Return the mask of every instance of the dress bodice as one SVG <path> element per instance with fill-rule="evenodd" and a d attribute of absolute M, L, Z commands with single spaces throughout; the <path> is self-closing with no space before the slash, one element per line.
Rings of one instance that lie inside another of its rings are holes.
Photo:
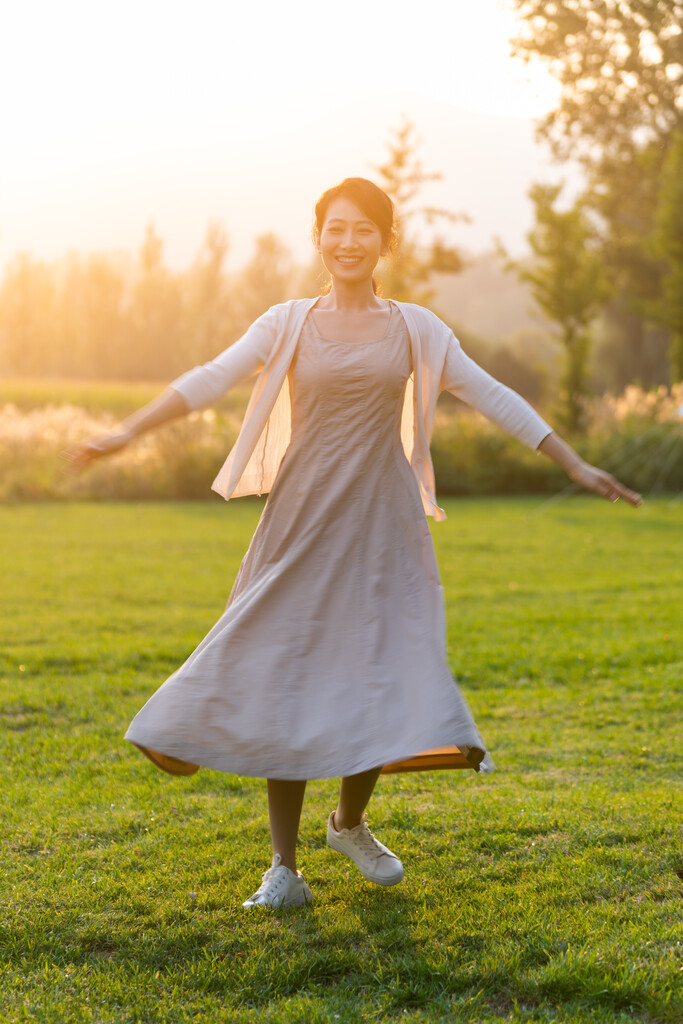
<path fill-rule="evenodd" d="M 290 448 L 345 451 L 371 448 L 378 453 L 400 444 L 400 424 L 405 386 L 411 371 L 409 336 L 402 319 L 392 305 L 388 324 L 382 337 L 366 342 L 322 337 L 310 313 L 305 322 L 289 375 L 292 410 L 292 434 Z"/>

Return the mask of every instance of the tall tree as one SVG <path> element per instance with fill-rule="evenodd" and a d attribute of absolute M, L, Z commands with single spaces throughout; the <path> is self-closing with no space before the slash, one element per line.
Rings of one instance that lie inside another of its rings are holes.
<path fill-rule="evenodd" d="M 513 51 L 526 59 L 541 57 L 562 86 L 560 102 L 542 121 L 538 131 L 550 142 L 558 158 L 581 156 L 591 167 L 606 154 L 633 153 L 651 141 L 667 147 L 673 130 L 683 123 L 683 0 L 512 0 L 521 19 L 519 37 L 513 41 Z"/>
<path fill-rule="evenodd" d="M 0 354 L 7 369 L 14 373 L 43 375 L 55 372 L 58 355 L 55 345 L 55 313 L 56 291 L 51 268 L 41 261 L 34 260 L 28 253 L 20 253 L 11 260 L 7 268 L 0 290 Z"/>
<path fill-rule="evenodd" d="M 182 325 L 180 284 L 178 278 L 165 267 L 163 261 L 163 243 L 153 224 L 149 223 L 139 255 L 139 272 L 132 295 L 128 319 L 130 328 L 126 335 L 117 359 L 120 375 L 127 378 L 154 379 L 164 378 L 185 368 L 186 357 L 181 340 Z"/>
<path fill-rule="evenodd" d="M 661 297 L 653 305 L 654 315 L 670 329 L 672 340 L 670 351 L 672 379 L 677 382 L 683 380 L 683 132 L 677 132 L 670 148 L 664 168 L 656 220 L 655 245 L 664 266 Z"/>
<path fill-rule="evenodd" d="M 116 376 L 116 359 L 121 347 L 121 338 L 125 331 L 125 306 L 127 298 L 127 268 L 125 259 L 101 254 L 82 255 L 72 252 L 57 268 L 56 278 L 59 283 L 55 327 L 58 338 L 57 353 L 59 372 L 69 376 L 108 377 Z"/>
<path fill-rule="evenodd" d="M 183 339 L 189 361 L 204 362 L 212 358 L 230 344 L 236 337 L 234 326 L 235 316 L 232 307 L 224 265 L 229 246 L 228 237 L 222 225 L 216 221 L 211 221 L 208 225 L 202 246 L 183 283 L 184 320 Z"/>
<path fill-rule="evenodd" d="M 602 218 L 604 263 L 614 294 L 607 313 L 608 332 L 621 335 L 626 358 L 639 378 L 647 383 L 659 383 L 665 369 L 654 358 L 661 347 L 659 338 L 648 326 L 649 311 L 662 290 L 662 261 L 656 258 L 648 241 L 653 233 L 664 164 L 675 133 L 683 128 L 683 0 L 512 0 L 521 19 L 519 36 L 513 43 L 513 51 L 527 59 L 540 57 L 563 86 L 559 103 L 539 124 L 538 132 L 559 159 L 574 158 L 582 162 L 589 183 L 584 201 Z"/>
<path fill-rule="evenodd" d="M 384 163 L 374 168 L 379 174 L 378 184 L 384 189 L 394 202 L 397 215 L 397 255 L 382 268 L 378 275 L 387 294 L 400 301 L 410 301 L 428 305 L 435 294 L 428 283 L 434 273 L 459 273 L 463 267 L 463 261 L 457 249 L 441 235 L 437 234 L 427 241 L 423 238 L 425 226 L 430 227 L 439 221 L 451 224 L 468 218 L 463 214 L 419 203 L 419 198 L 424 186 L 442 178 L 441 173 L 425 171 L 417 155 L 418 145 L 413 124 L 405 119 L 392 133 L 388 142 L 389 155 Z"/>
<path fill-rule="evenodd" d="M 236 302 L 239 312 L 241 330 L 245 328 L 272 305 L 283 302 L 288 296 L 289 285 L 293 274 L 293 265 L 290 251 L 275 233 L 267 233 L 256 237 L 253 255 L 240 273 L 236 282 Z"/>
<path fill-rule="evenodd" d="M 558 325 L 559 337 L 564 349 L 564 370 L 561 383 L 562 417 L 568 430 L 577 431 L 581 425 L 583 403 L 587 385 L 587 361 L 590 344 L 589 329 L 599 307 L 607 299 L 608 290 L 603 276 L 601 257 L 595 246 L 595 232 L 580 204 L 562 211 L 556 207 L 563 186 L 535 185 L 529 192 L 535 207 L 535 225 L 527 236 L 534 258 L 531 264 L 516 262 L 511 264 L 522 280 L 529 283 L 535 300 L 547 318 Z"/>

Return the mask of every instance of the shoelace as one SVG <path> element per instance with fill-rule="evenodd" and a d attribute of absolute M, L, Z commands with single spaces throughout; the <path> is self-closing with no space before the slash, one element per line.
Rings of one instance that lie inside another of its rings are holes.
<path fill-rule="evenodd" d="M 287 876 L 282 872 L 278 877 L 274 877 L 276 870 L 280 865 L 280 856 L 277 854 L 272 865 L 262 876 L 262 883 L 258 890 L 250 898 L 250 902 L 256 901 L 258 897 L 264 896 L 269 900 L 278 893 L 287 880 Z"/>
<path fill-rule="evenodd" d="M 362 820 L 359 826 L 359 830 L 356 837 L 356 840 L 363 851 L 376 859 L 383 855 L 384 851 L 378 847 L 378 842 L 369 829 L 366 821 Z"/>

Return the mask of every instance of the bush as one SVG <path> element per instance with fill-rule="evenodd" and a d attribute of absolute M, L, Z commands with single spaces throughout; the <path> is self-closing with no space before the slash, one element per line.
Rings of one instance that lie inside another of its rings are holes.
<path fill-rule="evenodd" d="M 122 499 L 201 498 L 208 497 L 210 484 L 237 436 L 237 427 L 232 416 L 216 414 L 213 410 L 193 414 L 137 441 L 122 453 L 97 463 L 85 474 L 75 477 L 66 472 L 67 464 L 59 457 L 61 452 L 89 436 L 105 432 L 115 425 L 114 417 L 103 414 L 94 415 L 74 406 L 49 406 L 24 412 L 8 404 L 0 410 L 0 500 L 33 500 L 49 498 L 90 499 Z"/>
<path fill-rule="evenodd" d="M 116 421 L 113 416 L 66 403 L 22 410 L 12 403 L 0 407 L 0 500 L 77 499 L 122 499 L 207 498 L 210 494 L 210 484 L 238 434 L 244 403 L 194 414 L 138 441 L 125 452 L 97 464 L 81 477 L 70 476 L 58 454 L 88 436 L 110 430 Z M 617 398 L 607 396 L 591 404 L 589 431 L 575 443 L 578 451 L 590 461 L 610 470 L 627 484 L 646 493 L 683 491 L 683 424 L 677 412 L 683 401 L 683 387 L 647 393 L 633 387 Z M 438 494 L 464 496 L 556 493 L 568 485 L 566 477 L 554 463 L 509 437 L 477 414 L 450 406 L 439 409 L 432 447 Z"/>

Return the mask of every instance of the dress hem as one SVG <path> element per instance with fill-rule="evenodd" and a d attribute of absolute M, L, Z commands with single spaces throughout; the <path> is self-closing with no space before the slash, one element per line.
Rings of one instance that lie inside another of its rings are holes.
<path fill-rule="evenodd" d="M 236 764 L 239 759 L 231 759 L 224 756 L 203 758 L 201 764 L 158 751 L 126 735 L 125 739 L 139 749 L 156 767 L 170 775 L 185 777 L 193 775 L 202 767 L 247 777 L 295 780 L 308 780 L 343 777 L 361 773 L 377 767 L 378 758 L 367 764 L 340 766 L 338 770 L 327 770 L 323 773 L 309 769 L 297 772 L 289 769 L 286 776 L 281 774 L 279 770 L 255 770 L 253 765 Z M 393 774 L 406 772 L 440 770 L 469 769 L 479 772 L 486 758 L 486 751 L 479 747 L 464 744 L 460 747 L 453 745 L 424 749 L 413 755 L 378 759 L 382 766 L 381 774 Z"/>

